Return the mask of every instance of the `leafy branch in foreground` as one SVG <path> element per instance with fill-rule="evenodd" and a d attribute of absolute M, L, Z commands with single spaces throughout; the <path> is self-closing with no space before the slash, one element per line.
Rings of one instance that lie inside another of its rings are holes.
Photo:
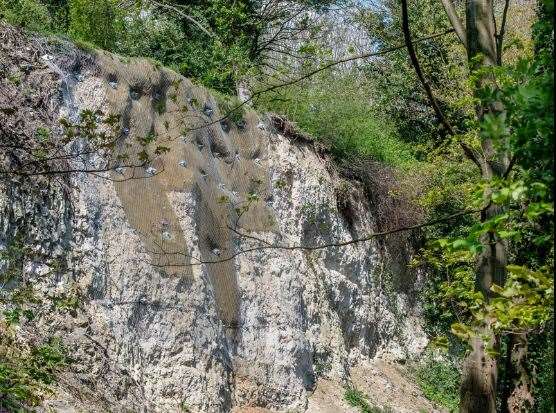
<path fill-rule="evenodd" d="M 263 250 L 280 250 L 293 251 L 297 250 L 310 251 L 316 251 L 336 247 L 342 247 L 367 242 L 374 239 L 402 232 L 414 230 L 436 225 L 453 220 L 460 217 L 481 212 L 479 208 L 478 210 L 471 210 L 461 211 L 451 215 L 422 223 L 413 225 L 403 226 L 389 230 L 371 233 L 362 237 L 316 245 L 303 245 L 272 243 L 258 237 L 243 232 L 238 228 L 237 221 L 227 227 L 240 239 L 249 239 L 258 243 L 259 245 L 235 251 L 222 251 L 223 257 L 213 260 L 203 260 L 202 258 L 190 255 L 180 251 L 171 251 L 167 250 L 161 245 L 157 245 L 159 251 L 147 251 L 153 255 L 180 256 L 192 259 L 196 262 L 184 265 L 187 266 L 193 266 L 209 264 L 215 264 L 230 261 L 243 254 Z M 162 265 L 150 262 L 151 265 L 160 267 L 171 266 L 183 266 L 183 264 L 177 264 L 173 263 Z M 245 212 L 244 209 L 239 212 Z"/>
<path fill-rule="evenodd" d="M 117 173 L 115 180 L 137 179 L 156 174 L 161 171 L 148 172 L 148 166 L 158 156 L 168 151 L 167 147 L 156 144 L 157 137 L 152 134 L 132 140 L 128 138 L 129 130 L 121 128 L 119 115 L 105 115 L 100 111 L 82 110 L 76 123 L 62 117 L 60 121 L 61 132 L 54 132 L 44 127 L 37 128 L 33 137 L 21 131 L 0 129 L 0 177 L 24 177 L 64 175 L 74 173 L 82 173 L 99 174 L 112 171 Z M 138 173 L 137 168 L 146 168 L 148 173 Z M 98 175 L 110 179 L 105 175 Z"/>
<path fill-rule="evenodd" d="M 543 182 L 534 182 L 527 184 L 523 181 L 500 180 L 496 184 L 490 183 L 486 186 L 489 190 L 488 202 L 504 207 L 504 212 L 490 219 L 476 224 L 470 228 L 467 237 L 451 239 L 447 238 L 435 240 L 426 254 L 428 262 L 439 268 L 444 267 L 449 269 L 450 279 L 442 284 L 440 291 L 446 310 L 455 309 L 460 321 L 452 325 L 452 332 L 459 337 L 468 341 L 480 335 L 489 346 L 487 350 L 493 354 L 497 353 L 492 335 L 484 336 L 485 327 L 497 334 L 520 333 L 529 333 L 542 328 L 553 316 L 554 293 L 553 262 L 545 261 L 533 269 L 523 265 L 507 265 L 508 275 L 506 282 L 502 285 L 494 283 L 490 286 L 488 297 L 473 289 L 474 281 L 475 263 L 485 248 L 491 248 L 493 244 L 485 243 L 484 239 L 495 235 L 506 242 L 518 243 L 527 238 L 527 242 L 548 252 L 553 251 L 552 235 L 543 231 L 545 224 L 552 226 L 554 210 L 549 198 L 550 191 Z M 486 183 L 478 186 L 477 195 L 478 201 L 482 201 Z"/>
<path fill-rule="evenodd" d="M 527 348 L 527 334 L 540 330 L 553 319 L 553 260 L 549 258 L 553 253 L 553 197 L 549 189 L 553 186 L 552 169 L 543 174 L 539 169 L 554 165 L 546 150 L 553 147 L 553 49 L 537 39 L 537 55 L 532 58 L 527 56 L 511 69 L 502 66 L 502 45 L 509 3 L 504 6 L 501 28 L 497 31 L 494 2 L 465 1 L 466 26 L 462 25 L 451 1 L 442 1 L 449 19 L 466 51 L 470 72 L 468 76 L 471 85 L 476 116 L 467 127 L 479 135 L 480 147 L 462 146 L 463 152 L 478 166 L 481 176 L 477 201 L 484 206 L 480 222 L 468 228 L 467 236 L 437 240 L 432 246 L 438 253 L 436 265 L 446 271 L 447 279 L 439 293 L 449 304 L 445 310 L 460 319 L 452 327 L 452 332 L 467 342 L 471 349 L 463 366 L 460 408 L 462 412 L 496 412 L 499 383 L 497 374 L 505 369 L 507 377 L 501 396 L 502 409 L 529 410 L 535 401 L 531 393 L 531 378 L 526 366 Z M 410 38 L 407 1 L 402 0 L 402 26 L 412 63 L 440 122 L 451 130 L 421 70 Z M 553 1 L 545 1 L 544 6 L 546 13 L 543 24 L 553 33 Z M 507 344 L 505 365 L 500 366 L 500 351 L 505 340 Z M 521 251 L 520 247 L 534 250 L 535 259 Z"/>

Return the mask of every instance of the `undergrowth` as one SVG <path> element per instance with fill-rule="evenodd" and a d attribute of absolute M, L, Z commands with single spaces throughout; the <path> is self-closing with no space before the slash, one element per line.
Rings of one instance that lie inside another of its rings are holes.
<path fill-rule="evenodd" d="M 8 409 L 8 411 L 22 411 L 27 406 L 38 405 L 42 399 L 43 395 L 49 392 L 49 387 L 55 380 L 56 372 L 66 364 L 67 360 L 63 346 L 58 338 L 52 338 L 43 344 L 26 349 L 21 348 L 3 324 L 0 328 L 0 408 Z"/>
<path fill-rule="evenodd" d="M 450 361 L 446 359 L 434 358 L 432 354 L 428 353 L 423 358 L 414 368 L 414 372 L 415 378 L 424 395 L 430 400 L 446 408 L 451 412 L 457 412 L 459 404 L 459 395 L 460 373 L 457 367 Z"/>
<path fill-rule="evenodd" d="M 330 146 L 333 153 L 339 158 L 366 157 L 394 166 L 405 167 L 415 162 L 410 146 L 398 137 L 394 125 L 380 113 L 380 109 L 373 104 L 370 86 L 365 84 L 364 80 L 354 75 L 345 75 L 341 77 L 330 75 L 325 75 L 308 83 L 280 89 L 277 93 L 262 96 L 257 104 L 260 109 L 272 111 L 285 115 L 302 130 Z"/>
<path fill-rule="evenodd" d="M 38 330 L 35 321 L 38 315 L 36 310 L 42 305 L 49 305 L 51 311 L 74 311 L 78 304 L 74 297 L 65 294 L 48 296 L 48 301 L 44 301 L 35 291 L 31 282 L 24 282 L 22 275 L 25 262 L 31 255 L 31 250 L 21 235 L 17 235 L 0 253 L 0 283 L 3 287 L 0 291 L 0 411 L 15 411 L 19 412 L 30 411 L 29 408 L 40 404 L 45 395 L 51 392 L 51 386 L 55 381 L 60 370 L 70 362 L 69 358 L 60 338 L 53 336 L 39 339 L 26 336 L 20 337 L 18 330 L 29 332 Z M 51 271 L 58 271 L 62 265 L 53 259 L 48 265 Z"/>
<path fill-rule="evenodd" d="M 347 387 L 344 394 L 344 399 L 349 405 L 358 409 L 362 413 L 390 413 L 393 411 L 388 407 L 383 408 L 372 405 L 368 400 L 364 393 L 354 387 Z"/>

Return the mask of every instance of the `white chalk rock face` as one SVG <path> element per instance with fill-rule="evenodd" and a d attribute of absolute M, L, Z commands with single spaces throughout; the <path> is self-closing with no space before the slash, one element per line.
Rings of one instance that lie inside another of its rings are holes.
<path fill-rule="evenodd" d="M 272 120 L 247 111 L 241 121 L 221 120 L 220 104 L 205 91 L 176 74 L 143 61 L 122 62 L 115 56 L 99 53 L 93 57 L 71 48 L 71 53 L 52 48 L 47 65 L 53 69 L 53 84 L 65 93 L 52 95 L 52 123 L 62 116 L 77 118 L 87 108 L 121 116 L 122 138 L 131 142 L 152 132 L 169 151 L 155 158 L 146 174 L 145 167 L 121 167 L 110 172 L 72 174 L 68 188 L 49 187 L 40 195 L 5 183 L 0 188 L 0 239 L 4 248 L 23 226 L 49 260 L 56 256 L 66 264 L 65 272 L 54 278 L 37 263 L 26 265 L 24 279 L 32 280 L 42 293 L 78 291 L 79 307 L 72 312 L 42 310 L 33 328 L 22 325 L 19 335 L 60 335 L 73 361 L 63 370 L 54 395 L 48 396 L 43 407 L 61 411 L 227 412 L 247 405 L 279 411 L 305 411 L 319 380 L 347 384 L 352 366 L 380 358 L 398 362 L 421 353 L 427 342 L 410 296 L 412 287 L 401 292 L 387 282 L 390 255 L 373 240 L 341 246 L 333 245 L 365 236 L 375 229 L 374 214 L 361 183 L 343 178 L 327 155 L 275 125 Z M 75 166 L 100 165 L 107 154 L 92 154 L 85 160 L 73 160 Z M 210 118 L 202 110 L 211 107 Z"/>

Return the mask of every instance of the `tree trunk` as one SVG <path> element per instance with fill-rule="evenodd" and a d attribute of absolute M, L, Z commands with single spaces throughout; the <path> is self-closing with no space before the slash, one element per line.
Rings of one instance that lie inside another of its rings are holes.
<path fill-rule="evenodd" d="M 525 334 L 511 334 L 508 346 L 508 350 L 510 361 L 507 372 L 508 378 L 508 397 L 502 401 L 504 411 L 511 413 L 524 413 L 530 411 L 534 403 L 534 398 L 532 394 L 532 387 L 531 376 L 527 368 L 528 346 L 527 339 Z"/>
<path fill-rule="evenodd" d="M 479 338 L 475 338 L 472 343 L 472 351 L 465 360 L 462 371 L 462 385 L 460 391 L 460 412 L 482 412 L 487 413 L 496 412 L 496 391 L 497 375 L 496 360 L 485 353 L 484 348 L 484 342 Z"/>
<path fill-rule="evenodd" d="M 497 365 L 497 360 L 486 353 L 485 344 L 480 338 L 475 338 L 472 343 L 472 350 L 464 362 L 460 392 L 460 411 L 467 413 L 496 413 Z M 492 0 L 466 0 L 466 43 L 469 63 L 472 71 L 497 64 L 497 48 Z M 479 259 L 476 277 L 476 289 L 481 291 L 487 300 L 493 295 L 490 289 L 493 283 L 504 285 L 507 260 L 505 243 L 493 232 L 484 235 L 482 241 L 484 249 Z M 491 139 L 482 140 L 482 153 L 479 161 L 482 178 L 487 181 L 497 177 L 503 177 L 509 165 L 509 157 L 507 153 L 497 149 Z M 487 105 L 479 105 L 476 109 L 479 122 L 488 113 L 503 111 L 503 106 L 498 103 Z M 483 222 L 499 215 L 502 211 L 499 206 L 491 204 L 484 211 L 481 217 Z M 490 336 L 496 347 L 499 339 L 493 336 L 492 331 L 484 331 L 485 335 Z M 493 80 L 487 75 L 482 78 L 479 87 Z"/>

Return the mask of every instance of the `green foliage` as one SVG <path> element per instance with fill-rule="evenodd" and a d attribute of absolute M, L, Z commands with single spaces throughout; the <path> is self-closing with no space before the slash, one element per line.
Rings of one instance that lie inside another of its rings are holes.
<path fill-rule="evenodd" d="M 48 385 L 52 384 L 56 374 L 68 361 L 63 347 L 59 338 L 52 338 L 41 345 L 26 350 L 17 345 L 12 336 L 0 329 L 0 407 L 14 411 L 18 411 L 24 406 L 34 406 L 39 404 L 42 398 L 49 390 Z"/>
<path fill-rule="evenodd" d="M 138 56 L 151 58 L 204 85 L 231 95 L 235 94 L 238 82 L 246 78 L 260 73 L 263 51 L 271 44 L 264 43 L 262 35 L 271 28 L 286 22 L 293 24 L 296 11 L 277 3 L 271 13 L 261 13 L 261 2 L 250 0 L 229 1 L 225 0 L 195 0 L 186 2 L 178 0 L 165 2 L 166 6 L 154 7 L 143 2 L 120 3 L 114 0 L 0 0 L 0 14 L 13 24 L 19 25 L 35 31 L 44 31 L 67 35 L 87 49 L 93 46 L 128 56 Z M 322 9 L 340 0 L 298 0 L 297 3 L 316 9 Z M 312 36 L 316 35 L 309 28 L 310 19 L 306 18 L 299 23 Z M 303 52 L 309 54 L 313 52 L 307 48 Z"/>
<path fill-rule="evenodd" d="M 33 288 L 33 283 L 22 279 L 22 266 L 32 254 L 32 248 L 25 242 L 24 235 L 19 235 L 9 243 L 0 253 L 0 260 L 2 267 L 0 282 L 7 287 L 0 291 L 0 308 L 2 309 L 0 319 L 0 407 L 13 411 L 27 411 L 28 407 L 38 405 L 50 390 L 50 386 L 55 380 L 56 375 L 69 361 L 60 339 L 53 337 L 41 343 L 28 343 L 20 341 L 16 331 L 21 327 L 34 329 L 38 306 L 45 303 Z M 52 296 L 52 310 L 59 311 L 74 303 L 65 295 Z M 47 264 L 50 270 L 42 276 L 48 276 L 61 268 L 57 260 L 50 260 Z"/>
<path fill-rule="evenodd" d="M 67 310 L 71 312 L 75 312 L 75 310 L 79 308 L 80 302 L 79 297 L 76 291 L 72 291 L 69 293 L 67 293 L 50 296 L 49 298 L 55 310 Z"/>
<path fill-rule="evenodd" d="M 507 67 L 482 69 L 469 76 L 464 53 L 454 36 L 444 36 L 418 43 L 418 53 L 424 70 L 445 113 L 465 141 L 478 148 L 482 139 L 493 140 L 497 149 L 505 149 L 515 155 L 514 172 L 505 178 L 476 184 L 478 173 L 462 158 L 458 144 L 446 141 L 403 49 L 364 63 L 363 70 L 326 74 L 261 97 L 259 107 L 288 115 L 301 129 L 328 145 L 338 158 L 371 157 L 417 175 L 422 186 L 421 204 L 433 219 L 471 207 L 480 208 L 490 203 L 499 206 L 503 213 L 482 223 L 474 214 L 425 230 L 432 242 L 422 254 L 431 275 L 425 291 L 424 306 L 431 334 L 444 336 L 435 341 L 441 347 L 455 348 L 454 336 L 466 341 L 488 326 L 495 332 L 526 331 L 537 341 L 548 340 L 545 333 L 538 334 L 553 323 L 553 185 L 554 113 L 552 0 L 540 7 L 538 22 L 534 25 L 535 51 Z M 99 47 L 129 56 L 146 56 L 221 92 L 234 95 L 238 81 L 256 75 L 261 56 L 257 43 L 272 22 L 261 20 L 257 13 L 258 1 L 199 0 L 171 2 L 182 8 L 183 14 L 154 9 L 141 9 L 138 3 L 120 9 L 114 0 L 46 0 L 0 0 L 0 15 L 8 21 L 34 31 L 66 32 L 83 48 Z M 498 237 L 509 245 L 508 277 L 504 284 L 492 286 L 490 301 L 475 289 L 476 260 L 484 250 L 487 237 Z M 359 16 L 371 33 L 375 50 L 383 50 L 402 43 L 398 1 L 386 0 Z M 453 409 L 453 405 L 455 368 L 427 360 L 417 375 L 427 396 Z M 85 137 L 96 149 L 111 150 L 118 123 L 116 119 L 106 121 L 112 132 L 101 134 L 97 128 L 99 114 L 86 111 L 78 124 L 62 121 L 66 138 Z M 448 24 L 439 1 L 409 1 L 414 38 L 444 31 Z M 532 356 L 540 378 L 535 391 L 541 412 L 554 376 L 546 366 L 554 356 L 537 343 Z M 49 160 L 59 144 L 46 129 L 38 128 L 33 143 L 34 166 L 44 171 L 54 166 Z M 140 137 L 138 159 L 144 164 L 168 148 L 155 146 L 155 136 Z M 21 302 L 4 310 L 5 323 L 12 326 L 34 317 Z M 502 102 L 505 112 L 486 114 L 481 122 L 475 121 L 474 107 L 478 103 Z M 357 389 L 347 389 L 345 399 L 362 411 L 377 411 Z M 328 59 L 329 51 L 310 38 L 295 51 Z M 221 112 L 229 112 L 238 102 L 219 94 L 217 99 Z M 56 306 L 75 310 L 79 303 L 71 297 L 57 297 Z M 254 191 L 248 195 L 246 206 L 237 207 L 239 214 L 260 198 Z M 2 276 L 7 282 L 15 277 L 18 265 L 11 265 Z M 231 121 L 241 122 L 242 111 L 230 112 Z M 327 7 L 331 1 L 308 1 L 314 7 Z M 194 17 L 209 33 L 194 25 L 182 14 Z M 10 73 L 8 79 L 17 84 L 22 80 L 19 73 Z M 160 114 L 166 109 L 164 100 L 154 103 Z M 118 154 L 115 162 L 127 161 L 130 155 Z M 286 9 L 273 23 L 289 18 Z M 487 76 L 496 80 L 496 88 L 492 82 L 478 83 Z M 306 70 L 312 63 L 307 59 L 298 70 Z"/>
<path fill-rule="evenodd" d="M 21 235 L 18 235 L 10 241 L 4 249 L 0 250 L 0 262 L 2 262 L 2 271 L 0 274 L 0 282 L 4 285 L 18 279 L 21 272 L 21 268 L 27 249 L 24 245 Z"/>
<path fill-rule="evenodd" d="M 533 382 L 533 394 L 535 398 L 535 404 L 533 407 L 533 413 L 554 413 L 554 327 L 552 324 L 543 334 L 530 337 L 528 345 L 529 357 L 531 364 L 531 368 L 535 375 L 535 379 Z"/>
<path fill-rule="evenodd" d="M 407 166 L 414 161 L 410 147 L 399 139 L 393 124 L 380 114 L 379 109 L 372 104 L 369 86 L 362 78 L 350 75 L 339 77 L 326 75 L 307 83 L 280 90 L 279 94 L 264 97 L 258 104 L 262 108 L 284 114 L 298 125 L 302 130 L 329 145 L 336 156 L 343 158 L 355 156 L 369 157 L 396 166 Z"/>
<path fill-rule="evenodd" d="M 47 6 L 50 16 L 52 23 L 51 28 L 51 32 L 58 34 L 66 34 L 68 30 L 69 22 L 69 7 L 68 0 L 39 0 Z"/>
<path fill-rule="evenodd" d="M 553 368 L 544 367 L 553 363 L 553 351 L 546 349 L 552 346 L 552 326 L 554 318 L 554 262 L 553 151 L 554 142 L 552 42 L 537 47 L 534 55 L 527 55 L 510 66 L 478 69 L 470 77 L 470 83 L 476 90 L 476 102 L 486 107 L 501 101 L 506 111 L 488 113 L 479 121 L 467 123 L 470 133 L 476 135 L 474 144 L 486 139 L 492 141 L 496 150 L 510 152 L 515 159 L 512 174 L 466 187 L 468 206 L 481 209 L 488 205 L 497 207 L 500 212 L 492 218 L 481 221 L 472 219 L 456 228 L 442 230 L 424 254 L 429 266 L 434 269 L 437 282 L 429 291 L 430 313 L 444 321 L 443 328 L 451 323 L 449 337 L 438 341 L 441 346 L 450 346 L 454 335 L 466 343 L 479 335 L 487 345 L 486 350 L 492 357 L 509 350 L 504 346 L 494 348 L 490 332 L 501 338 L 508 334 L 526 333 L 531 345 L 528 364 L 533 378 L 536 411 L 552 411 Z M 486 248 L 488 239 L 502 240 L 508 247 L 507 277 L 502 285 L 492 284 L 487 297 L 476 289 L 476 262 Z M 552 23 L 536 24 L 539 33 L 547 33 L 543 28 Z M 500 374 L 503 378 L 505 366 L 501 363 Z M 485 78 L 497 80 L 484 83 Z"/>
<path fill-rule="evenodd" d="M 154 104 L 156 112 L 160 115 L 161 115 L 166 112 L 166 101 L 164 96 L 163 98 L 155 102 L 155 104 Z"/>
<path fill-rule="evenodd" d="M 113 50 L 117 39 L 123 29 L 123 25 L 122 21 L 123 17 L 122 13 L 114 0 L 69 0 L 69 25 L 68 34 L 73 38 L 92 43 L 100 48 L 108 50 Z"/>
<path fill-rule="evenodd" d="M 214 34 L 213 47 L 204 47 L 206 34 L 201 33 L 197 30 L 187 51 L 190 57 L 181 68 L 182 74 L 201 80 L 204 85 L 227 92 L 235 92 L 236 81 L 242 77 L 250 64 L 249 60 L 257 57 L 250 52 L 256 47 L 254 42 L 258 40 L 262 22 L 254 17 L 257 11 L 255 2 L 249 1 L 241 1 L 231 2 L 224 0 L 210 0 L 198 2 L 191 12 L 195 15 L 201 15 Z M 202 41 L 198 36 L 204 36 Z"/>
<path fill-rule="evenodd" d="M 458 411 L 459 401 L 459 391 L 460 373 L 458 367 L 448 359 L 440 358 L 435 358 L 433 353 L 427 353 L 416 367 L 414 372 L 417 382 L 422 390 L 424 395 L 430 400 L 439 404 L 453 412 Z"/>
<path fill-rule="evenodd" d="M 452 325 L 452 333 L 465 340 L 480 335 L 485 326 L 497 334 L 519 331 L 531 331 L 542 326 L 552 318 L 554 299 L 553 290 L 552 263 L 546 262 L 536 270 L 518 265 L 507 265 L 508 276 L 504 286 L 493 284 L 491 290 L 496 296 L 488 301 L 480 291 L 475 291 L 475 272 L 474 263 L 484 247 L 483 240 L 486 235 L 495 234 L 502 239 L 517 240 L 521 239 L 530 226 L 545 219 L 553 220 L 553 205 L 545 200 L 549 193 L 544 183 L 534 182 L 527 186 L 524 181 L 503 180 L 498 183 L 488 183 L 488 197 L 484 197 L 486 183 L 478 186 L 477 197 L 478 202 L 494 203 L 505 207 L 505 212 L 485 221 L 471 226 L 465 238 L 438 239 L 431 246 L 441 253 L 441 261 L 428 260 L 440 267 L 446 267 L 450 273 L 449 279 L 440 286 L 440 294 L 445 302 L 445 309 L 456 308 L 459 318 L 465 317 L 468 322 L 459 322 Z M 535 244 L 553 250 L 552 237 L 543 232 L 537 234 L 529 233 L 528 237 Z"/>
<path fill-rule="evenodd" d="M 237 81 L 256 63 L 256 57 L 250 52 L 256 48 L 254 44 L 257 40 L 261 22 L 255 18 L 256 10 L 255 3 L 250 1 L 201 0 L 174 5 L 180 7 L 181 13 L 161 13 L 156 10 L 142 10 L 138 7 L 129 10 L 119 34 L 117 44 L 114 50 L 123 55 L 149 57 L 206 86 L 230 94 L 235 94 Z M 191 15 L 204 29 L 200 28 L 182 16 Z"/>
<path fill-rule="evenodd" d="M 32 31 L 43 32 L 50 31 L 52 22 L 48 8 L 38 0 L 0 0 L 0 17 L 4 17 L 11 24 L 20 26 Z"/>
<path fill-rule="evenodd" d="M 354 387 L 347 387 L 344 394 L 344 399 L 349 405 L 358 409 L 362 413 L 387 413 L 391 412 L 391 409 L 387 407 L 386 408 L 382 408 L 374 406 L 368 401 L 366 396 L 359 390 Z"/>
<path fill-rule="evenodd" d="M 471 81 L 479 80 L 488 74 L 497 78 L 498 88 L 486 87 L 479 88 L 479 97 L 485 105 L 497 101 L 502 101 L 507 109 L 504 113 L 497 115 L 487 115 L 480 124 L 481 136 L 493 140 L 497 146 L 509 141 L 509 148 L 518 160 L 514 176 L 481 183 L 475 189 L 475 206 L 498 205 L 504 211 L 493 218 L 469 227 L 465 238 L 439 239 L 434 245 L 444 251 L 444 262 L 455 264 L 451 280 L 443 284 L 442 293 L 447 300 L 453 303 L 469 316 L 470 323 L 458 323 L 453 325 L 452 332 L 465 340 L 477 334 L 486 324 L 498 333 L 513 331 L 530 331 L 542 326 L 553 318 L 553 260 L 548 258 L 553 254 L 553 221 L 554 211 L 552 193 L 549 188 L 553 185 L 553 162 L 552 153 L 554 136 L 553 101 L 553 69 L 541 50 L 536 59 L 522 60 L 508 68 L 488 69 L 488 73 L 476 73 Z M 487 302 L 481 293 L 474 291 L 474 271 L 473 264 L 476 255 L 484 249 L 484 236 L 495 236 L 512 242 L 515 264 L 507 266 L 508 274 L 507 280 L 504 286 L 493 285 L 491 289 L 496 297 Z"/>
<path fill-rule="evenodd" d="M 367 77 L 377 92 L 373 96 L 382 113 L 391 119 L 401 139 L 411 143 L 436 144 L 446 137 L 445 131 L 441 130 L 421 84 L 407 56 L 407 51 L 403 48 L 386 55 L 384 59 L 369 59 L 364 68 Z M 461 103 L 469 96 L 469 88 L 465 87 L 467 71 L 464 52 L 454 36 L 442 36 L 415 44 L 422 68 L 444 113 L 455 127 L 463 126 L 465 120 L 474 114 L 472 108 Z M 380 7 L 370 7 L 358 15 L 363 27 L 367 29 L 377 50 L 383 50 L 404 44 L 403 33 L 401 29 L 401 17 L 400 2 L 396 0 L 383 0 Z M 422 38 L 434 33 L 440 33 L 449 28 L 449 24 L 440 1 L 408 0 L 408 7 L 413 39 Z M 426 145 L 418 148 L 418 157 L 426 160 L 430 146 Z"/>
<path fill-rule="evenodd" d="M 475 99 L 451 100 L 452 105 L 465 105 L 470 108 L 479 104 L 485 106 L 502 103 L 505 111 L 487 113 L 480 122 L 469 117 L 459 126 L 465 129 L 464 139 L 477 149 L 485 138 L 493 142 L 495 150 L 510 152 L 514 158 L 512 173 L 505 177 L 481 182 L 477 173 L 466 173 L 451 155 L 453 145 L 447 145 L 443 157 L 449 167 L 438 168 L 439 174 L 430 174 L 432 185 L 421 200 L 433 217 L 468 208 L 480 209 L 488 205 L 495 205 L 501 211 L 493 218 L 479 221 L 479 215 L 472 215 L 427 230 L 427 238 L 433 240 L 423 254 L 431 276 L 424 293 L 424 309 L 429 322 L 429 333 L 439 336 L 433 341 L 438 347 L 448 349 L 455 355 L 462 354 L 455 337 L 465 344 L 473 337 L 481 336 L 487 344 L 487 352 L 494 356 L 507 351 L 507 347 L 493 348 L 490 334 L 483 336 L 484 331 L 494 332 L 504 343 L 504 336 L 511 333 L 526 333 L 531 344 L 528 365 L 534 382 L 535 410 L 551 411 L 553 376 L 552 366 L 553 352 L 537 343 L 551 343 L 554 299 L 553 288 L 554 249 L 553 174 L 554 124 L 552 39 L 552 18 L 549 12 L 544 22 L 537 22 L 534 29 L 538 36 L 544 36 L 544 41 L 537 40 L 534 55 L 521 51 L 522 58 L 505 67 L 485 68 L 471 73 L 469 87 L 476 90 Z M 477 288 L 477 261 L 488 246 L 487 239 L 501 239 L 508 247 L 507 277 L 503 285 L 493 285 L 486 298 Z M 436 155 L 427 159 L 432 165 L 439 164 Z M 499 375 L 504 378 L 505 366 L 500 362 Z"/>
<path fill-rule="evenodd" d="M 179 67 L 183 59 L 186 58 L 185 53 L 184 46 L 188 41 L 186 34 L 184 33 L 178 20 L 168 17 L 153 14 L 141 17 L 138 10 L 130 13 L 126 16 L 125 27 L 118 40 L 117 52 L 124 55 L 138 57 L 148 57 L 160 62 L 174 70 L 179 71 Z"/>
<path fill-rule="evenodd" d="M 520 60 L 514 65 L 505 67 L 487 68 L 475 72 L 471 78 L 472 82 L 478 83 L 486 76 L 496 77 L 496 85 L 488 84 L 478 88 L 477 93 L 480 100 L 486 105 L 496 102 L 502 102 L 506 111 L 495 114 L 486 114 L 479 126 L 481 137 L 491 139 L 502 149 L 509 149 L 519 161 L 519 165 L 522 169 L 522 173 L 528 174 L 535 173 L 528 179 L 538 179 L 549 185 L 553 182 L 553 158 L 546 155 L 554 151 L 554 117 L 549 115 L 554 112 L 554 90 L 553 67 L 550 58 L 546 56 L 546 52 L 543 48 L 536 58 L 527 57 Z"/>
<path fill-rule="evenodd" d="M 345 390 L 344 398 L 348 403 L 351 407 L 356 407 L 363 413 L 372 413 L 371 406 L 367 400 L 365 395 L 359 390 L 353 387 L 350 387 Z"/>

